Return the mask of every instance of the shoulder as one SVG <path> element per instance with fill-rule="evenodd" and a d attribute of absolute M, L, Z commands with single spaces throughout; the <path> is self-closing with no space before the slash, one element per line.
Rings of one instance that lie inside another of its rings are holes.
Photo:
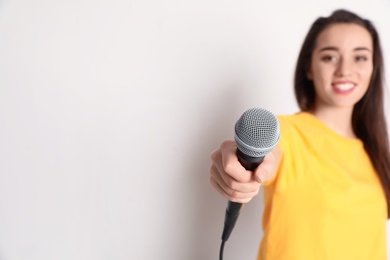
<path fill-rule="evenodd" d="M 302 132 L 302 131 L 307 133 L 308 131 L 313 130 L 320 127 L 319 120 L 312 115 L 306 112 L 296 112 L 298 113 L 287 115 L 277 115 L 278 122 L 279 122 L 281 133 L 286 134 L 285 132 L 294 131 Z"/>
<path fill-rule="evenodd" d="M 282 133 L 294 129 L 299 128 L 307 124 L 308 119 L 306 113 L 302 112 L 298 112 L 298 113 L 287 115 L 277 115 L 277 117 L 279 124 L 281 132 Z"/>
<path fill-rule="evenodd" d="M 278 120 L 280 128 L 280 137 L 279 146 L 282 150 L 286 150 L 289 147 L 299 145 L 308 141 L 313 141 L 311 137 L 315 137 L 318 138 L 318 123 L 316 118 L 310 114 L 306 112 L 298 112 L 298 113 L 287 115 L 277 115 Z"/>
<path fill-rule="evenodd" d="M 306 112 L 296 112 L 298 113 L 290 114 L 281 114 L 276 116 L 279 122 L 285 124 L 299 124 L 312 123 L 312 122 L 315 118 L 314 116 Z"/>

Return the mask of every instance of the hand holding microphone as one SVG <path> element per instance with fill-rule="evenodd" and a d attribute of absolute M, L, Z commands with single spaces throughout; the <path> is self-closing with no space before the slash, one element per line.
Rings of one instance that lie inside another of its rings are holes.
<path fill-rule="evenodd" d="M 213 162 L 210 170 L 211 176 L 210 181 L 213 187 L 226 198 L 229 200 L 225 216 L 225 223 L 222 238 L 220 257 L 222 259 L 223 248 L 225 241 L 227 241 L 235 225 L 240 213 L 243 203 L 249 202 L 258 193 L 261 183 L 269 179 L 274 171 L 275 159 L 275 155 L 271 152 L 278 142 L 280 133 L 278 121 L 272 113 L 266 110 L 258 108 L 253 108 L 246 111 L 235 124 L 234 135 L 235 142 L 229 141 L 222 142 L 221 148 L 212 153 L 211 157 Z"/>
<path fill-rule="evenodd" d="M 263 162 L 254 171 L 246 170 L 239 161 L 236 153 L 237 147 L 234 140 L 226 140 L 221 143 L 220 147 L 211 154 L 212 166 L 211 164 L 210 171 L 211 176 L 210 179 L 211 185 L 227 200 L 240 203 L 247 203 L 258 194 L 262 182 L 266 181 L 273 177 L 275 166 L 276 157 L 275 155 L 277 148 L 276 148 L 264 157 Z"/>
<path fill-rule="evenodd" d="M 279 125 L 275 116 L 269 111 L 259 108 L 253 108 L 246 111 L 237 122 L 234 129 L 235 133 L 235 141 L 231 140 L 224 141 L 219 148 L 211 154 L 212 164 L 210 168 L 210 181 L 212 186 L 223 196 L 230 201 L 242 203 L 247 203 L 258 193 L 261 183 L 266 181 L 272 177 L 275 169 L 275 154 L 278 155 L 279 149 L 273 149 L 279 139 Z M 244 152 L 250 160 L 254 160 L 256 163 L 245 163 L 240 157 Z M 261 163 L 259 167 L 256 166 Z"/>

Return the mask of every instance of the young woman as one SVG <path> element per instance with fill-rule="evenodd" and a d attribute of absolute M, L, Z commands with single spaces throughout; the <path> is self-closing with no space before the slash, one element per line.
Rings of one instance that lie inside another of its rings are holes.
<path fill-rule="evenodd" d="M 328 17 L 319 18 L 314 22 L 305 39 L 298 58 L 295 74 L 295 95 L 301 111 L 295 114 L 278 116 L 281 133 L 280 141 L 275 149 L 265 157 L 263 162 L 254 172 L 246 171 L 240 164 L 236 156 L 236 146 L 234 141 L 224 141 L 218 149 L 211 154 L 210 183 L 225 198 L 233 202 L 247 203 L 257 194 L 261 184 L 264 192 L 264 207 L 263 223 L 264 235 L 259 248 L 258 259 L 265 260 L 271 259 L 294 260 L 308 259 L 355 260 L 361 259 L 386 260 L 386 222 L 389 216 L 390 190 L 390 159 L 389 142 L 384 111 L 383 60 L 379 37 L 372 23 L 347 10 L 337 10 Z"/>

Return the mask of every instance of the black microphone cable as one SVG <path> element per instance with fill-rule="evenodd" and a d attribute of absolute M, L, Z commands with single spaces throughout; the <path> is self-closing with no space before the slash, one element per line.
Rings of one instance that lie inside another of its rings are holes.
<path fill-rule="evenodd" d="M 254 171 L 262 162 L 266 154 L 268 154 L 276 145 L 280 136 L 279 124 L 277 118 L 272 113 L 267 110 L 259 108 L 253 108 L 244 112 L 244 113 L 235 124 L 235 136 L 234 136 L 237 146 L 237 157 L 243 167 L 247 170 Z M 243 204 L 235 202 L 229 201 L 226 209 L 224 227 L 222 236 L 222 240 L 220 248 L 219 259 L 223 260 L 223 254 L 225 243 L 228 239 L 235 225 L 240 213 Z"/>
<path fill-rule="evenodd" d="M 220 251 L 220 255 L 219 260 L 223 260 L 223 252 L 225 244 L 229 237 L 235 225 L 240 213 L 241 209 L 244 204 L 240 203 L 229 201 L 228 200 L 228 204 L 226 209 L 225 218 L 224 228 L 223 233 L 221 239 L 222 239 Z M 240 162 L 246 170 L 254 171 L 257 167 L 263 160 L 264 156 L 257 158 L 247 156 L 237 149 L 237 155 Z"/>
<path fill-rule="evenodd" d="M 219 260 L 223 260 L 223 254 L 225 242 L 226 241 L 222 240 L 220 248 L 219 259 Z"/>

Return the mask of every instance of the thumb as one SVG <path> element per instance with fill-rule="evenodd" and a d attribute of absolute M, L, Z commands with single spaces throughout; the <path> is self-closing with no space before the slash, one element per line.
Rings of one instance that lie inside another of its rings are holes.
<path fill-rule="evenodd" d="M 267 181 L 271 179 L 274 175 L 278 164 L 280 160 L 280 151 L 278 147 L 276 147 L 269 153 L 265 156 L 262 163 L 258 166 L 254 172 L 255 180 L 260 183 L 266 182 Z"/>

